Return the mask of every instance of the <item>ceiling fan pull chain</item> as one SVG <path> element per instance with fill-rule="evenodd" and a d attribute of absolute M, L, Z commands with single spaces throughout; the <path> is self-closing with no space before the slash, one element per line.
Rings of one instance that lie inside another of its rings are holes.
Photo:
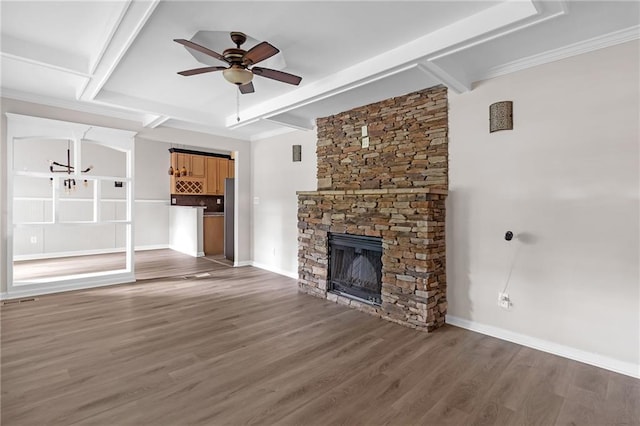
<path fill-rule="evenodd" d="M 240 104 L 240 98 L 239 96 L 240 92 L 236 90 L 236 95 L 237 117 L 237 122 L 241 121 L 240 120 L 239 112 Z"/>

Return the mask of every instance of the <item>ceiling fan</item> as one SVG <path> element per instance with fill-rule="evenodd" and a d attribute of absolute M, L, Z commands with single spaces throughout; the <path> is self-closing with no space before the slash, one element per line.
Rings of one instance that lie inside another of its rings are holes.
<path fill-rule="evenodd" d="M 302 79 L 298 76 L 277 70 L 255 66 L 254 65 L 273 56 L 280 51 L 265 40 L 246 51 L 240 47 L 246 40 L 246 34 L 239 32 L 230 32 L 231 40 L 236 44 L 236 48 L 225 49 L 221 54 L 186 39 L 174 39 L 174 41 L 187 47 L 205 54 L 228 64 L 228 66 L 212 66 L 199 68 L 178 72 L 179 75 L 188 76 L 217 71 L 222 71 L 225 79 L 238 86 L 241 93 L 245 94 L 254 92 L 252 81 L 254 74 L 263 77 L 298 86 Z"/>

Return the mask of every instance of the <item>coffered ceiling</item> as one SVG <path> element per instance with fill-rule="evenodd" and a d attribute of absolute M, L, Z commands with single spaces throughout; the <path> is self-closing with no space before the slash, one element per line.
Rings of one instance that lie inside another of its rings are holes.
<path fill-rule="evenodd" d="M 164 126 L 194 130 L 246 140 L 277 134 L 293 128 L 312 129 L 316 118 L 442 83 L 457 93 L 472 90 L 473 82 L 639 38 L 640 2 L 633 1 L 618 2 L 513 0 L 509 1 L 232 1 L 129 1 L 92 1 L 1 1 L 1 96 L 130 119 L 148 127 Z M 219 72 L 183 77 L 177 71 L 224 63 L 192 53 L 172 40 L 178 38 L 193 39 L 219 53 L 233 45 L 227 32 L 240 30 L 249 36 L 245 49 L 265 39 L 282 51 L 262 65 L 304 77 L 299 87 L 255 76 L 255 93 L 241 95 Z"/>

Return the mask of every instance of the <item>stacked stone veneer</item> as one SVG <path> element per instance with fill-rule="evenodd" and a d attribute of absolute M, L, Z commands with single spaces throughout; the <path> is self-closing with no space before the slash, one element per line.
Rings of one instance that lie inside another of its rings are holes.
<path fill-rule="evenodd" d="M 431 331 L 442 325 L 446 315 L 445 208 L 448 169 L 447 152 L 447 88 L 435 87 L 362 107 L 329 117 L 318 119 L 318 192 L 298 192 L 299 289 L 303 292 L 352 306 L 398 323 Z M 382 305 L 376 306 L 331 293 L 328 281 L 328 236 L 329 232 L 382 237 Z M 361 148 L 361 127 L 367 125 L 371 145 L 367 148 Z"/>

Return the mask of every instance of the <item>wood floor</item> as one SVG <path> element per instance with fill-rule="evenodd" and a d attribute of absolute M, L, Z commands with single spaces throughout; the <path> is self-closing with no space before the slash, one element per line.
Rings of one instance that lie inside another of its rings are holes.
<path fill-rule="evenodd" d="M 13 266 L 13 276 L 16 281 L 35 279 L 47 277 L 58 277 L 68 275 L 90 273 L 122 269 L 126 267 L 125 253 L 103 254 L 22 261 L 14 261 Z M 136 251 L 135 256 L 135 271 L 137 279 L 149 279 L 162 278 L 178 274 L 189 275 L 216 269 L 227 266 L 232 266 L 232 262 L 228 261 L 222 256 L 192 257 L 168 249 L 160 250 Z"/>
<path fill-rule="evenodd" d="M 150 278 L 138 283 L 39 297 L 36 301 L 2 306 L 1 350 L 1 425 L 87 424 L 91 425 L 282 424 L 327 425 L 423 424 L 446 425 L 536 424 L 541 425 L 640 425 L 640 381 L 631 378 L 451 326 L 428 335 L 323 300 L 297 293 L 295 280 L 250 267 L 228 268 L 209 261 L 208 276 L 201 278 L 173 269 L 172 278 Z M 166 267 L 167 259 L 155 266 Z"/>

